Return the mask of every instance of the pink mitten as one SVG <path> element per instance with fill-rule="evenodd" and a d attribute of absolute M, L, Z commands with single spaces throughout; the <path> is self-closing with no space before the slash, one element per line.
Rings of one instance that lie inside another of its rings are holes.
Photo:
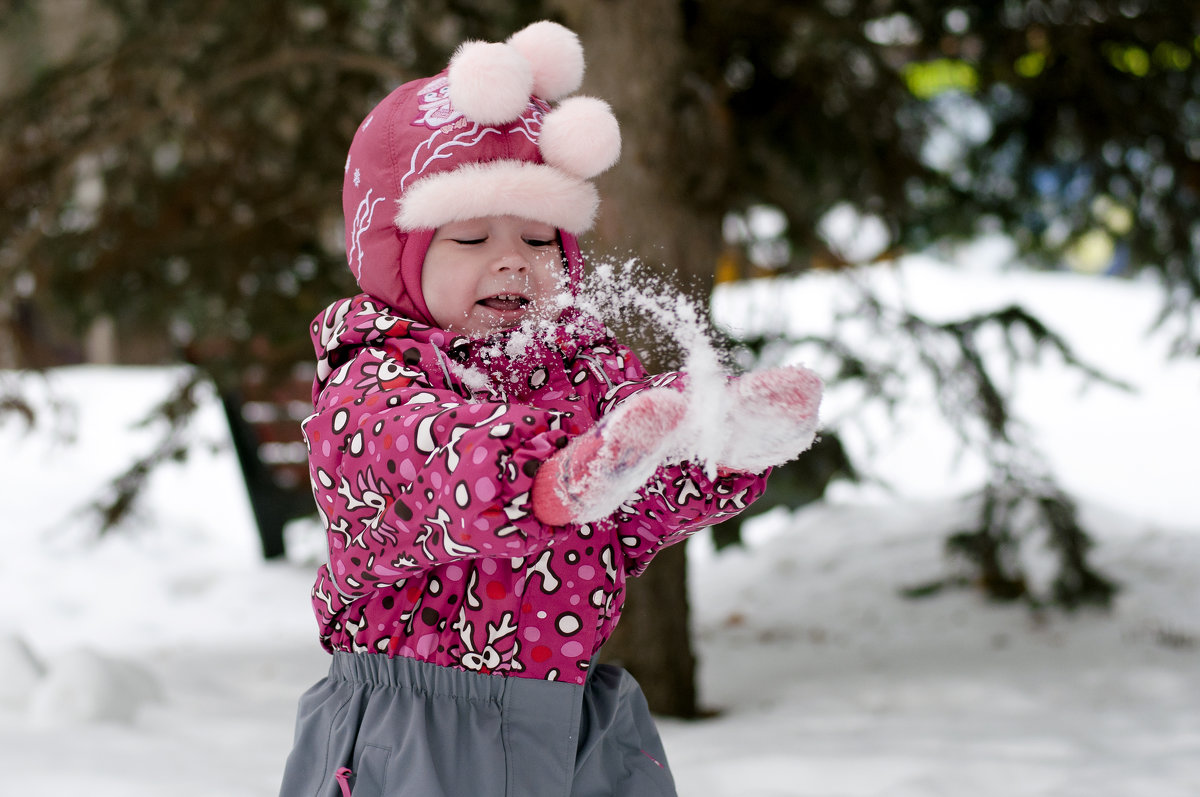
<path fill-rule="evenodd" d="M 822 381 L 814 372 L 800 366 L 786 366 L 748 374 L 733 380 L 727 386 L 728 411 L 726 417 L 725 444 L 717 462 L 726 469 L 757 473 L 796 458 L 811 446 L 819 423 L 818 412 L 823 390 Z"/>
<path fill-rule="evenodd" d="M 686 398 L 670 388 L 647 389 L 632 396 L 607 415 L 592 429 L 576 438 L 542 465 L 535 477 L 532 492 L 533 511 L 539 520 L 550 525 L 593 522 L 612 513 L 650 478 L 674 447 L 676 434 L 686 413 Z"/>

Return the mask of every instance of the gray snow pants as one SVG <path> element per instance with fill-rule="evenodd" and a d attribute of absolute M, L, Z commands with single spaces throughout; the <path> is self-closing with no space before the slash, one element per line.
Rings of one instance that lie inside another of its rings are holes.
<path fill-rule="evenodd" d="M 639 686 L 625 670 L 608 665 L 594 665 L 584 685 L 470 673 L 400 657 L 336 652 L 328 674 L 300 699 L 293 749 L 287 760 L 280 797 L 578 797 L 675 797 L 676 793 L 661 742 Z"/>

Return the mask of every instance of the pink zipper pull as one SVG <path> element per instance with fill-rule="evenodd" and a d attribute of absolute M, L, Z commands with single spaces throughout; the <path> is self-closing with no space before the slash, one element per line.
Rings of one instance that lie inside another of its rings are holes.
<path fill-rule="evenodd" d="M 335 771 L 335 778 L 341 790 L 342 797 L 351 797 L 351 790 L 349 784 L 349 779 L 353 772 L 347 767 L 342 767 Z"/>

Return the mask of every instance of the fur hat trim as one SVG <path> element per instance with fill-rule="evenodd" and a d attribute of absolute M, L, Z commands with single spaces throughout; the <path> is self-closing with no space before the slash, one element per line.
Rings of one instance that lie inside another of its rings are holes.
<path fill-rule="evenodd" d="M 429 175 L 412 184 L 397 201 L 396 225 L 404 232 L 435 228 L 447 223 L 492 215 L 516 215 L 545 223 L 573 234 L 579 234 L 591 228 L 599 203 L 598 194 L 593 184 L 547 164 L 512 160 L 494 161 L 462 164 L 458 168 Z"/>

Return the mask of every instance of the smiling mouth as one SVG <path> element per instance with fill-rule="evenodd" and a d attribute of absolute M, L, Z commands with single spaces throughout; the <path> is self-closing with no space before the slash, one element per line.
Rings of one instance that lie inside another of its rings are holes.
<path fill-rule="evenodd" d="M 478 304 L 501 313 L 518 311 L 523 309 L 530 304 L 530 300 L 525 297 L 518 294 L 501 294 L 477 301 Z"/>

